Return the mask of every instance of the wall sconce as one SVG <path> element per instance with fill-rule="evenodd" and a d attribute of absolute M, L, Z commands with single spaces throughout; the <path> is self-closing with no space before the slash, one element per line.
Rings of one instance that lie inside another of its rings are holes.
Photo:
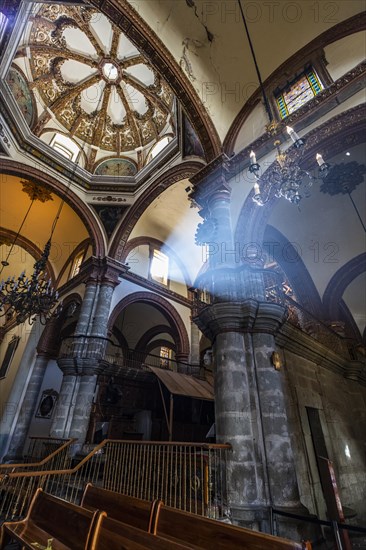
<path fill-rule="evenodd" d="M 273 351 L 271 355 L 271 360 L 272 364 L 277 371 L 281 369 L 282 365 L 282 361 L 279 353 L 274 351 Z"/>

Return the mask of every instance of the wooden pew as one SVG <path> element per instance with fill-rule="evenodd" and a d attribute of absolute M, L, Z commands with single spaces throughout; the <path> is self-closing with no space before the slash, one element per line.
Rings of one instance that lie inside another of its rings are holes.
<path fill-rule="evenodd" d="M 108 517 L 102 512 L 100 521 L 89 550 L 148 550 L 184 550 L 194 548 L 191 546 L 187 546 L 182 543 L 168 540 L 123 523 Z"/>
<path fill-rule="evenodd" d="M 153 502 L 132 497 L 94 486 L 89 482 L 85 488 L 81 503 L 81 506 L 90 510 L 98 509 L 106 512 L 108 517 L 148 532 L 152 532 L 152 520 L 154 512 L 155 500 Z"/>
<path fill-rule="evenodd" d="M 48 540 L 52 538 L 52 550 L 87 550 L 90 546 L 100 515 L 99 510 L 91 511 L 48 494 L 39 487 L 33 498 L 26 518 L 20 521 L 4 523 L 1 528 L 0 543 L 0 550 L 3 550 L 8 541 L 14 539 L 20 543 L 22 548 L 33 550 L 37 548 L 44 548 L 48 546 Z"/>
<path fill-rule="evenodd" d="M 303 544 L 295 542 L 282 538 L 223 523 L 165 506 L 163 503 L 159 502 L 155 507 L 155 517 L 153 533 L 162 538 L 166 538 L 186 545 L 190 548 L 198 548 L 212 550 L 263 550 L 301 550 L 304 548 Z"/>

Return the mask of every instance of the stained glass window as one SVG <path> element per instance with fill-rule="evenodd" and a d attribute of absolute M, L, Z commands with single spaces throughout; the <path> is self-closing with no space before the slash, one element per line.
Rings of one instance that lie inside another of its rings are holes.
<path fill-rule="evenodd" d="M 162 346 L 160 350 L 160 366 L 163 368 L 169 368 L 169 362 L 171 358 L 171 352 L 172 350 L 166 347 Z"/>
<path fill-rule="evenodd" d="M 309 69 L 287 87 L 280 94 L 276 95 L 276 100 L 280 115 L 282 119 L 285 118 L 306 103 L 316 95 L 324 88 L 319 78 L 313 69 Z"/>

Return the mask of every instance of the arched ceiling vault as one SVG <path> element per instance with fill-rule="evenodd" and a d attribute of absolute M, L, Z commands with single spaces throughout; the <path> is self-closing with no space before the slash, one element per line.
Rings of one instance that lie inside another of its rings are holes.
<path fill-rule="evenodd" d="M 159 57 L 166 55 L 171 58 L 184 74 L 203 104 L 222 142 L 232 123 L 244 104 L 258 86 L 258 80 L 246 36 L 237 1 L 203 0 L 182 1 L 172 0 L 135 0 L 131 1 L 109 0 L 102 3 L 98 0 L 89 0 L 114 18 L 122 28 L 138 25 L 138 31 L 133 34 L 140 43 L 145 43 L 141 35 L 149 27 L 149 39 L 153 40 L 161 54 L 150 59 L 152 63 L 159 63 Z M 341 0 L 336 3 L 312 3 L 307 0 L 300 0 L 296 2 L 268 2 L 264 1 L 248 2 L 241 0 L 262 77 L 265 81 L 278 67 L 316 37 L 349 18 L 364 11 L 364 2 L 360 0 Z M 184 91 L 179 94 L 172 79 L 170 83 L 177 96 L 187 105 Z M 141 23 L 141 18 L 144 22 L 145 28 Z"/>

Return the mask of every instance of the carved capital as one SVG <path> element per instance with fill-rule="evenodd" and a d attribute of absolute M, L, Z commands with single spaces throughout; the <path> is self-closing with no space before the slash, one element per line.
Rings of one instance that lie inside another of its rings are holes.
<path fill-rule="evenodd" d="M 100 258 L 92 257 L 83 263 L 80 272 L 80 276 L 85 283 L 97 283 L 111 285 L 113 288 L 119 284 L 119 278 L 123 276 L 129 269 L 129 267 L 114 259 L 108 257 Z"/>
<path fill-rule="evenodd" d="M 202 332 L 212 341 L 218 334 L 226 332 L 237 332 L 264 333 L 275 334 L 285 320 L 286 314 L 285 308 L 277 304 L 264 302 L 259 302 L 250 299 L 242 302 L 223 302 L 210 305 L 203 309 L 194 319 L 194 321 Z"/>
<path fill-rule="evenodd" d="M 231 188 L 227 181 L 231 178 L 231 174 L 229 170 L 229 159 L 225 154 L 221 154 L 189 179 L 194 187 L 192 192 L 190 193 L 189 198 L 204 208 L 209 205 L 214 201 L 219 200 L 230 200 Z"/>
<path fill-rule="evenodd" d="M 69 375 L 97 375 L 103 372 L 103 368 L 102 360 L 93 358 L 69 357 L 62 357 L 57 360 L 58 365 L 62 372 L 64 376 Z"/>

